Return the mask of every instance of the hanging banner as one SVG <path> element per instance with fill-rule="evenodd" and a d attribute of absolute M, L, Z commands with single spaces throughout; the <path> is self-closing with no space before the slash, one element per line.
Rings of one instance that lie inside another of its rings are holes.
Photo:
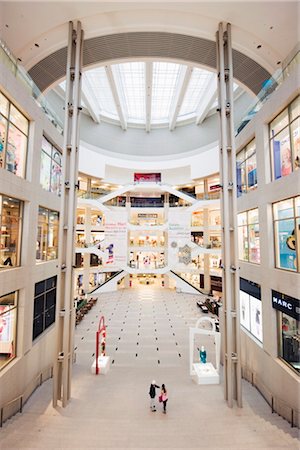
<path fill-rule="evenodd" d="M 127 262 L 127 213 L 125 209 L 124 211 L 110 212 L 105 213 L 105 228 L 104 226 L 105 234 L 104 249 L 105 255 L 103 261 L 104 266 L 111 268 L 121 268 L 125 269 Z"/>
<path fill-rule="evenodd" d="M 191 263 L 191 253 L 192 249 L 191 242 L 191 219 L 190 214 L 183 211 L 178 211 L 178 208 L 174 208 L 174 212 L 171 208 L 169 211 L 169 233 L 168 240 L 169 238 L 168 253 L 168 261 L 170 268 L 175 268 L 179 266 L 185 266 L 185 267 Z"/>

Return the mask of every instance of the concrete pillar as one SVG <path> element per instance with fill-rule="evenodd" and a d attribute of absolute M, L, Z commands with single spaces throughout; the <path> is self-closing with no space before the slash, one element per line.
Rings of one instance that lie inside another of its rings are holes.
<path fill-rule="evenodd" d="M 210 255 L 208 254 L 204 254 L 204 291 L 208 293 L 209 293 L 211 289 L 210 272 Z M 203 240 L 204 248 L 208 247 L 210 243 L 209 234 L 209 209 L 204 207 L 203 212 Z"/>
<path fill-rule="evenodd" d="M 223 289 L 223 312 L 224 316 L 221 321 L 224 325 L 222 331 L 224 355 L 224 396 L 230 408 L 236 400 L 237 406 L 242 407 L 241 378 L 240 345 L 239 300 L 239 273 L 237 239 L 237 208 L 236 203 L 237 199 L 236 184 L 236 156 L 233 118 L 234 114 L 233 107 L 233 75 L 231 33 L 231 25 L 227 23 L 225 31 L 221 22 L 216 36 L 217 52 L 218 94 L 220 125 L 220 176 L 222 189 L 221 194 L 222 238 Z"/>
<path fill-rule="evenodd" d="M 59 264 L 61 271 L 58 288 L 56 323 L 57 323 L 57 342 L 53 378 L 53 406 L 57 406 L 58 400 L 61 400 L 61 405 L 65 407 L 71 396 L 71 382 L 73 358 L 75 320 L 75 312 L 73 298 L 73 273 L 75 265 L 74 238 L 76 226 L 76 210 L 78 182 L 78 160 L 80 103 L 82 64 L 83 32 L 79 21 L 75 30 L 72 22 L 69 22 L 69 29 L 67 59 L 65 107 L 64 142 L 63 163 L 63 184 L 59 234 L 60 242 Z"/>

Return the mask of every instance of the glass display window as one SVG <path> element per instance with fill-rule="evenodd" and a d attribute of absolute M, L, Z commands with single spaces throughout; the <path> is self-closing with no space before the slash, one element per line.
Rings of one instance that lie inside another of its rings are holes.
<path fill-rule="evenodd" d="M 0 167 L 4 168 L 17 176 L 24 178 L 25 176 L 26 163 L 28 139 L 29 121 L 1 92 L 0 94 Z"/>
<path fill-rule="evenodd" d="M 19 266 L 20 262 L 20 248 L 21 234 L 22 220 L 23 202 L 17 199 L 0 195 L 0 268 L 1 270 Z"/>
<path fill-rule="evenodd" d="M 220 210 L 212 210 L 210 211 L 209 212 L 209 224 L 212 226 L 221 226 L 221 214 Z"/>
<path fill-rule="evenodd" d="M 256 150 L 256 144 L 254 138 L 250 143 L 237 154 L 236 159 L 237 186 L 237 195 L 240 196 L 244 193 L 246 193 L 256 188 L 257 186 L 257 173 Z"/>
<path fill-rule="evenodd" d="M 55 322 L 56 304 L 57 277 L 55 276 L 39 282 L 35 284 L 34 304 L 33 321 L 33 341 Z"/>
<path fill-rule="evenodd" d="M 300 105 L 299 95 L 294 101 L 271 122 L 269 126 L 270 132 L 270 143 L 272 166 L 272 178 L 275 180 L 290 174 L 295 170 L 299 169 L 300 165 Z"/>
<path fill-rule="evenodd" d="M 59 222 L 59 213 L 39 206 L 38 228 L 36 250 L 36 258 L 37 262 L 42 261 L 46 261 L 56 259 L 58 256 L 58 244 Z"/>
<path fill-rule="evenodd" d="M 203 226 L 204 222 L 204 220 L 203 211 L 196 211 L 198 212 L 193 212 L 192 217 L 192 226 L 195 227 L 199 227 Z"/>
<path fill-rule="evenodd" d="M 16 357 L 16 352 L 17 330 L 16 323 L 17 325 L 17 293 L 16 291 L 0 297 L 0 370 Z"/>
<path fill-rule="evenodd" d="M 41 155 L 40 181 L 42 188 L 59 196 L 61 195 L 62 171 L 62 156 L 58 149 L 54 146 L 43 136 Z"/>
<path fill-rule="evenodd" d="M 21 131 L 26 135 L 28 135 L 28 121 L 20 111 L 12 104 L 11 103 L 10 114 L 10 121 Z"/>
<path fill-rule="evenodd" d="M 7 98 L 0 92 L 0 113 L 6 117 L 7 118 L 8 118 L 9 106 L 9 102 Z"/>
<path fill-rule="evenodd" d="M 294 318 L 282 312 L 277 311 L 278 316 L 279 330 L 279 356 L 288 364 L 295 370 L 296 370 L 300 376 L 300 322 Z"/>
<path fill-rule="evenodd" d="M 273 204 L 274 235 L 275 237 L 275 267 L 286 270 L 298 272 L 300 271 L 299 263 L 300 253 L 300 232 L 299 228 L 300 218 L 300 196 L 279 202 Z"/>
<path fill-rule="evenodd" d="M 238 241 L 239 259 L 242 260 L 258 264 L 260 263 L 260 244 L 259 229 L 258 208 L 242 213 L 238 214 Z"/>
<path fill-rule="evenodd" d="M 221 189 L 220 184 L 220 177 L 218 176 L 214 176 L 207 179 L 207 190 L 208 198 L 211 199 L 216 199 L 220 198 L 220 193 Z"/>
<path fill-rule="evenodd" d="M 263 342 L 262 312 L 261 292 L 260 285 L 250 281 L 240 278 L 240 289 L 239 293 L 240 311 L 240 325 L 244 328 L 259 341 Z"/>
<path fill-rule="evenodd" d="M 24 177 L 25 173 L 25 160 L 24 155 L 26 154 L 27 146 L 27 136 L 26 136 L 12 124 L 9 124 L 6 151 L 6 169 L 11 172 L 20 177 Z"/>
<path fill-rule="evenodd" d="M 8 124 L 7 119 L 5 119 L 0 113 L 0 168 L 2 168 L 4 167 L 5 155 L 6 144 L 7 134 L 7 128 Z"/>

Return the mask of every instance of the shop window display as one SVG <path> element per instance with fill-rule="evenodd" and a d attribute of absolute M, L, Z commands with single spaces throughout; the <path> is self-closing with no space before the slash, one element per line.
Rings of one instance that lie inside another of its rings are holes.
<path fill-rule="evenodd" d="M 62 164 L 62 156 L 60 152 L 43 136 L 41 155 L 40 181 L 42 187 L 49 192 L 52 192 L 59 196 L 61 195 Z"/>
<path fill-rule="evenodd" d="M 236 158 L 237 170 L 237 195 L 240 196 L 244 193 L 246 193 L 256 188 L 257 186 L 257 174 L 256 151 L 256 147 L 255 140 L 252 140 L 249 144 L 238 153 Z"/>
<path fill-rule="evenodd" d="M 29 122 L 21 112 L 0 92 L 0 167 L 4 168 L 18 176 L 23 177 L 25 176 L 25 170 L 27 149 L 28 137 Z"/>
<path fill-rule="evenodd" d="M 249 332 L 257 339 L 261 342 L 263 341 L 262 326 L 262 316 L 261 295 L 261 291 L 259 285 L 250 281 L 240 278 L 240 291 L 239 295 L 240 301 L 240 320 L 241 326 L 245 328 Z"/>
<path fill-rule="evenodd" d="M 56 302 L 56 288 L 57 280 L 56 276 L 37 283 L 35 284 L 34 305 L 33 328 L 33 340 L 37 338 L 41 334 L 49 327 L 55 322 Z"/>
<path fill-rule="evenodd" d="M 283 359 L 296 370 L 300 373 L 300 322 L 294 318 L 284 313 L 278 313 L 281 332 L 280 335 L 280 357 Z"/>
<path fill-rule="evenodd" d="M 283 269 L 298 272 L 300 271 L 300 261 L 299 263 L 300 255 L 299 256 L 300 250 L 299 244 L 300 240 L 300 196 L 279 202 L 273 204 L 274 231 L 275 239 L 275 267 Z"/>
<path fill-rule="evenodd" d="M 58 258 L 58 237 L 59 217 L 59 213 L 39 206 L 38 231 L 37 237 L 36 256 L 36 261 L 46 261 Z"/>
<path fill-rule="evenodd" d="M 17 292 L 13 292 L 6 295 L 0 297 L 0 370 L 10 361 L 15 358 L 16 354 L 16 334 L 17 312 Z"/>
<path fill-rule="evenodd" d="M 242 260 L 258 264 L 260 263 L 260 249 L 259 230 L 258 209 L 254 209 L 243 213 L 238 214 L 238 241 L 239 259 Z"/>
<path fill-rule="evenodd" d="M 18 266 L 20 262 L 20 239 L 22 219 L 23 202 L 17 199 L 3 196 L 0 195 L 0 269 L 7 269 Z"/>
<path fill-rule="evenodd" d="M 272 172 L 273 180 L 275 180 L 288 175 L 300 168 L 300 97 L 298 96 L 294 101 L 271 122 L 269 126 L 270 132 L 270 142 L 272 165 Z"/>

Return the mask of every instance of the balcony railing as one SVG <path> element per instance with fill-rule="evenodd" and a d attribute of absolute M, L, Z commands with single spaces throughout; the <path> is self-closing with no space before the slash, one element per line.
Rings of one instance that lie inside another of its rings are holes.
<path fill-rule="evenodd" d="M 7 67 L 14 76 L 21 81 L 30 94 L 34 99 L 38 105 L 44 112 L 48 118 L 58 130 L 60 134 L 63 134 L 63 123 L 59 117 L 52 108 L 49 103 L 34 82 L 26 71 L 23 67 L 19 65 L 18 61 L 11 52 L 4 42 L 0 40 L 0 62 Z"/>

